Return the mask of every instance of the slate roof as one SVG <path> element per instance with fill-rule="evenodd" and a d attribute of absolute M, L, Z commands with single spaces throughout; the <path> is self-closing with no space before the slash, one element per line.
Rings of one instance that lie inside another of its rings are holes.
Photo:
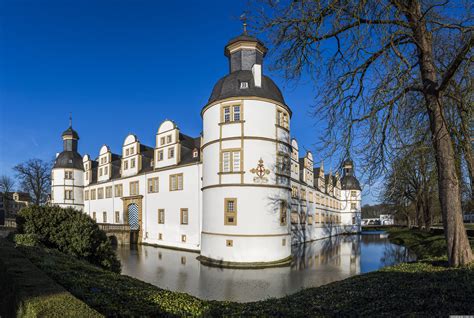
<path fill-rule="evenodd" d="M 64 168 L 75 169 L 84 170 L 83 164 L 82 157 L 78 152 L 72 151 L 62 151 L 58 156 L 55 161 L 53 168 Z"/>
<path fill-rule="evenodd" d="M 357 178 L 355 176 L 351 175 L 345 175 L 341 180 L 341 186 L 343 190 L 357 190 L 361 191 L 361 187 L 359 182 Z"/>
<path fill-rule="evenodd" d="M 268 77 L 262 74 L 262 80 L 261 87 L 256 87 L 254 81 L 252 71 L 248 70 L 238 70 L 240 71 L 235 71 L 223 77 L 215 84 L 208 102 L 208 104 L 224 99 L 232 97 L 259 97 L 273 100 L 286 106 L 282 93 L 275 83 Z M 248 88 L 242 89 L 240 87 L 240 82 L 248 82 Z"/>
<path fill-rule="evenodd" d="M 200 154 L 198 154 L 197 158 L 193 158 L 192 154 L 194 149 L 200 149 L 200 137 L 194 138 L 181 133 L 180 132 L 181 155 L 181 160 L 177 166 L 173 166 L 173 168 L 195 162 L 199 162 L 200 158 Z M 136 174 L 139 175 L 154 171 L 154 167 L 151 166 L 151 163 L 154 158 L 154 148 L 146 145 L 140 144 L 140 152 L 142 156 L 142 169 Z M 122 157 L 112 153 L 112 173 L 111 178 L 103 182 L 108 182 L 112 180 L 116 180 L 121 179 L 120 171 L 121 167 L 121 161 Z M 90 185 L 98 184 L 97 179 L 98 161 L 92 161 L 92 177 Z"/>

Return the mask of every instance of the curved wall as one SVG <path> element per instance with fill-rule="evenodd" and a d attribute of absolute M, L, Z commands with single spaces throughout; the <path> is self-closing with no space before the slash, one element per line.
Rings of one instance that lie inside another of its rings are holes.
<path fill-rule="evenodd" d="M 281 224 L 281 201 L 289 202 L 290 194 L 289 184 L 277 183 L 276 172 L 277 152 L 289 153 L 289 131 L 276 126 L 276 111 L 279 106 L 268 101 L 252 99 L 236 99 L 210 105 L 203 114 L 203 125 L 204 131 L 202 147 L 203 165 L 203 196 L 202 243 L 201 256 L 214 261 L 236 263 L 256 263 L 280 261 L 289 257 L 291 252 L 288 212 L 287 208 L 283 209 L 287 223 Z M 222 152 L 227 150 L 240 151 L 240 170 L 236 172 L 222 172 Z M 241 113 L 241 121 L 222 124 L 222 107 L 240 105 Z M 225 201 L 230 198 L 236 200 L 236 225 L 226 224 Z M 259 163 L 262 173 L 258 176 Z"/>

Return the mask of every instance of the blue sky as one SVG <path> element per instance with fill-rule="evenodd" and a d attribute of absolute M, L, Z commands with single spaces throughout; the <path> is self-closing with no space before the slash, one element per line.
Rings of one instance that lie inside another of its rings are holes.
<path fill-rule="evenodd" d="M 155 133 L 160 123 L 166 118 L 176 121 L 181 130 L 188 135 L 197 136 L 201 130 L 200 110 L 207 100 L 216 81 L 227 73 L 228 67 L 223 51 L 228 40 L 242 32 L 239 16 L 247 9 L 245 1 L 145 1 L 35 0 L 0 0 L 0 174 L 13 175 L 12 166 L 31 158 L 50 160 L 61 150 L 61 132 L 67 128 L 69 113 L 73 112 L 73 125 L 80 135 L 79 151 L 96 157 L 102 144 L 107 143 L 117 154 L 127 133 L 135 133 L 142 143 L 153 146 Z M 264 72 L 272 77 L 282 90 L 288 105 L 293 109 L 292 134 L 298 141 L 301 149 L 314 150 L 319 132 L 314 119 L 309 116 L 314 96 L 313 87 L 302 80 L 298 84 L 288 83 L 278 74 L 268 72 L 268 60 Z M 372 202 L 372 195 L 366 194 L 364 202 Z M 322 160 L 315 151 L 316 162 Z M 325 162 L 326 169 L 331 166 L 331 162 Z"/>

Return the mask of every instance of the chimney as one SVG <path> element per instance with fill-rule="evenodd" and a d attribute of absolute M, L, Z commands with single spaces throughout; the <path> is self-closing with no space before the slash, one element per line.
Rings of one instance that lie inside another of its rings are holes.
<path fill-rule="evenodd" d="M 254 64 L 252 67 L 252 72 L 254 80 L 255 87 L 261 87 L 262 77 L 262 75 L 261 64 Z"/>

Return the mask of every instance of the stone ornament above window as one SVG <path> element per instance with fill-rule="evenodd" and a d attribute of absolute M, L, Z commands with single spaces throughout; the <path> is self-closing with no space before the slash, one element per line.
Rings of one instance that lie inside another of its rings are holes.
<path fill-rule="evenodd" d="M 256 175 L 253 180 L 254 180 L 255 183 L 266 183 L 268 182 L 268 178 L 265 176 L 270 174 L 270 170 L 265 168 L 262 157 L 260 160 L 259 160 L 256 168 L 252 168 L 250 171 L 251 173 Z"/>

